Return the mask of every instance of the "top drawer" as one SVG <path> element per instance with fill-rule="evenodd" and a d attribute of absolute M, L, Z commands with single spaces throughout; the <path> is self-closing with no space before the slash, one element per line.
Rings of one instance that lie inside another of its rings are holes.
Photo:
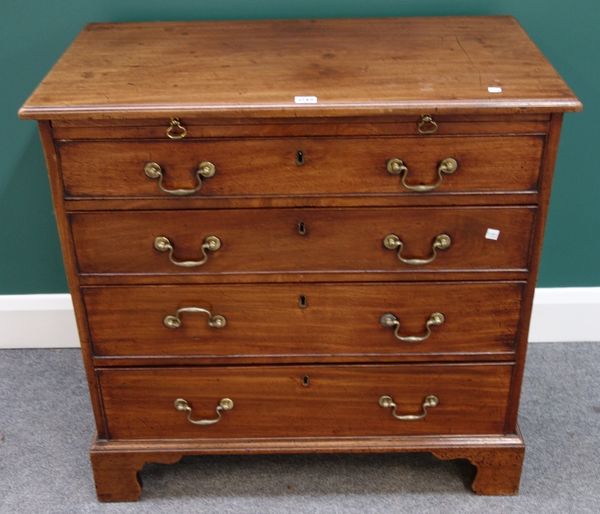
<path fill-rule="evenodd" d="M 542 135 L 509 136 L 366 137 L 301 137 L 226 139 L 171 141 L 144 140 L 136 141 L 65 141 L 58 144 L 66 198 L 154 198 L 187 196 L 201 198 L 300 196 L 333 195 L 425 195 L 453 193 L 536 191 L 544 140 Z"/>

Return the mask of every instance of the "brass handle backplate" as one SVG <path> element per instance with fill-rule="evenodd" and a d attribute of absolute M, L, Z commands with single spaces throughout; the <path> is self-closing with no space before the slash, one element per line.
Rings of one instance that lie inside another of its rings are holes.
<path fill-rule="evenodd" d="M 428 192 L 436 189 L 442 184 L 444 176 L 454 173 L 458 168 L 458 163 L 454 158 L 451 157 L 444 159 L 439 163 L 437 171 L 438 175 L 438 180 L 433 184 L 422 185 L 416 184 L 409 184 L 405 181 L 408 174 L 408 168 L 400 158 L 393 158 L 387 161 L 387 171 L 393 175 L 399 175 L 401 179 L 401 183 L 403 187 L 411 191 L 420 192 Z"/>
<path fill-rule="evenodd" d="M 180 328 L 183 323 L 181 317 L 181 313 L 197 313 L 206 314 L 208 317 L 207 323 L 210 328 L 224 328 L 228 322 L 224 316 L 217 314 L 214 315 L 207 309 L 199 307 L 189 306 L 191 307 L 183 307 L 178 309 L 174 315 L 168 315 L 163 318 L 163 323 L 167 328 L 174 329 Z"/>
<path fill-rule="evenodd" d="M 421 407 L 423 411 L 419 414 L 413 414 L 399 415 L 397 412 L 397 406 L 392 397 L 388 395 L 384 395 L 379 398 L 378 402 L 380 407 L 392 409 L 392 416 L 396 419 L 403 421 L 414 421 L 424 419 L 428 413 L 428 409 L 438 406 L 439 400 L 437 396 L 433 395 L 428 395 L 424 398 Z"/>
<path fill-rule="evenodd" d="M 203 265 L 207 262 L 209 256 L 208 252 L 214 252 L 220 249 L 221 245 L 221 240 L 216 236 L 211 235 L 206 237 L 201 247 L 203 258 L 198 261 L 180 261 L 175 259 L 174 254 L 174 247 L 170 240 L 165 236 L 157 236 L 154 241 L 154 249 L 160 252 L 168 252 L 170 262 L 181 267 L 195 267 Z"/>
<path fill-rule="evenodd" d="M 214 164 L 208 161 L 199 162 L 198 168 L 195 173 L 197 183 L 194 188 L 186 189 L 169 189 L 164 187 L 163 183 L 164 177 L 164 173 L 161 166 L 157 163 L 152 161 L 146 163 L 144 167 L 144 172 L 147 177 L 154 180 L 158 179 L 158 186 L 160 190 L 166 193 L 177 196 L 185 196 L 193 194 L 200 190 L 203 184 L 203 179 L 210 178 L 214 176 L 216 172 L 216 168 Z"/>
<path fill-rule="evenodd" d="M 398 340 L 409 343 L 422 342 L 429 338 L 432 332 L 431 327 L 442 325 L 445 321 L 445 317 L 443 313 L 439 312 L 434 312 L 429 317 L 425 325 L 426 331 L 424 335 L 414 336 L 403 336 L 399 334 L 400 326 L 400 321 L 397 316 L 391 313 L 385 313 L 380 318 L 380 324 L 384 327 L 394 329 L 394 335 Z"/>
<path fill-rule="evenodd" d="M 167 137 L 173 140 L 177 140 L 182 139 L 187 135 L 187 129 L 183 126 L 178 118 L 171 118 L 169 127 L 166 129 L 166 133 Z"/>
<path fill-rule="evenodd" d="M 192 419 L 192 408 L 186 400 L 179 398 L 174 401 L 174 408 L 178 411 L 186 413 L 188 421 L 193 424 L 202 426 L 211 425 L 219 422 L 222 418 L 222 412 L 232 410 L 234 406 L 234 402 L 229 398 L 222 398 L 218 403 L 216 409 L 217 417 L 212 419 L 197 419 L 199 420 Z"/>
<path fill-rule="evenodd" d="M 451 245 L 451 237 L 447 234 L 440 234 L 436 236 L 432 244 L 432 255 L 427 258 L 406 258 L 401 255 L 404 245 L 403 241 L 395 234 L 388 234 L 383 240 L 384 247 L 389 250 L 397 250 L 397 258 L 403 263 L 411 265 L 423 265 L 431 263 L 436 259 L 438 250 L 447 250 Z"/>

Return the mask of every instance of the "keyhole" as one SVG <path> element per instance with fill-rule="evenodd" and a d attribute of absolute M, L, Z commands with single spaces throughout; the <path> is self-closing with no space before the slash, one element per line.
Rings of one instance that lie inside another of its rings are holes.
<path fill-rule="evenodd" d="M 302 380 L 302 384 L 304 387 L 308 387 L 310 384 L 310 377 L 307 375 L 305 375 Z"/>
<path fill-rule="evenodd" d="M 300 294 L 298 298 L 298 304 L 299 308 L 304 309 L 306 309 L 308 306 L 308 302 L 307 298 L 304 294 Z"/>
<path fill-rule="evenodd" d="M 307 234 L 307 229 L 306 225 L 303 221 L 299 221 L 297 225 L 297 229 L 299 234 L 304 236 L 305 235 Z"/>
<path fill-rule="evenodd" d="M 304 165 L 305 161 L 304 151 L 298 150 L 296 153 L 295 162 L 297 166 L 301 166 Z"/>

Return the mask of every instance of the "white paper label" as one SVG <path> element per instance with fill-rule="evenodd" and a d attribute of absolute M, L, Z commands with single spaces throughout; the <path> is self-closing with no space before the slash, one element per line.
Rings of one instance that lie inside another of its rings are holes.
<path fill-rule="evenodd" d="M 500 234 L 500 230 L 492 228 L 488 228 L 485 235 L 485 238 L 491 240 L 496 240 L 498 239 Z"/>
<path fill-rule="evenodd" d="M 503 91 L 502 87 L 496 86 L 489 86 L 488 88 L 488 92 L 490 93 L 499 94 L 497 93 L 502 93 Z"/>
<path fill-rule="evenodd" d="M 293 101 L 297 104 L 317 104 L 318 100 L 316 96 L 295 96 Z"/>

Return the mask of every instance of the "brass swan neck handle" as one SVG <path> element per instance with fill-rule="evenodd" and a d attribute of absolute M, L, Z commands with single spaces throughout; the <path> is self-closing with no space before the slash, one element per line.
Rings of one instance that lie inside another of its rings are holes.
<path fill-rule="evenodd" d="M 196 313 L 205 314 L 208 316 L 207 323 L 210 328 L 223 328 L 227 325 L 227 321 L 224 316 L 217 314 L 213 314 L 207 309 L 200 307 L 190 306 L 180 308 L 172 315 L 164 316 L 163 323 L 167 328 L 174 329 L 180 328 L 183 324 L 181 317 L 181 313 Z"/>
<path fill-rule="evenodd" d="M 210 419 L 192 419 L 192 408 L 186 400 L 181 398 L 179 398 L 174 401 L 174 408 L 178 411 L 186 413 L 186 416 L 189 423 L 201 426 L 206 426 L 215 424 L 221 421 L 223 412 L 232 410 L 234 406 L 234 402 L 229 398 L 223 398 L 219 401 L 215 410 L 217 417 Z"/>
<path fill-rule="evenodd" d="M 451 237 L 447 234 L 442 233 L 437 235 L 434 239 L 432 245 L 432 253 L 430 257 L 426 258 L 407 258 L 402 256 L 401 254 L 404 247 L 404 243 L 397 234 L 388 234 L 383 240 L 384 247 L 389 250 L 397 250 L 397 258 L 403 263 L 416 266 L 429 264 L 436 259 L 438 250 L 445 250 L 450 248 L 452 242 Z"/>
<path fill-rule="evenodd" d="M 423 400 L 421 406 L 422 410 L 420 414 L 409 414 L 401 415 L 397 413 L 397 405 L 391 396 L 387 395 L 384 395 L 379 398 L 378 402 L 380 407 L 385 408 L 392 409 L 392 416 L 396 419 L 402 421 L 415 421 L 424 419 L 428 414 L 428 409 L 438 406 L 439 402 L 439 398 L 435 395 L 427 395 Z"/>
<path fill-rule="evenodd" d="M 144 172 L 147 177 L 154 180 L 158 180 L 158 186 L 160 190 L 174 196 L 189 196 L 199 191 L 203 184 L 203 179 L 212 178 L 216 173 L 216 168 L 214 164 L 208 161 L 200 162 L 195 173 L 197 183 L 195 187 L 186 189 L 169 189 L 164 186 L 164 171 L 159 163 L 152 161 L 146 163 L 144 166 Z"/>
<path fill-rule="evenodd" d="M 411 184 L 407 183 L 406 179 L 409 171 L 408 168 L 402 160 L 398 158 L 393 158 L 387 161 L 387 171 L 391 174 L 400 176 L 402 186 L 407 190 L 421 193 L 433 191 L 439 187 L 442 183 L 445 175 L 453 174 L 458 168 L 458 163 L 455 158 L 450 157 L 442 160 L 439 164 L 437 170 L 438 178 L 436 182 L 432 184 Z"/>
<path fill-rule="evenodd" d="M 415 343 L 424 341 L 428 339 L 432 333 L 431 327 L 440 326 L 445 322 L 445 317 L 443 313 L 439 312 L 432 312 L 425 324 L 425 329 L 426 331 L 424 335 L 414 336 L 416 335 L 408 336 L 403 336 L 399 334 L 401 324 L 399 318 L 395 315 L 391 313 L 385 313 L 380 318 L 380 324 L 384 327 L 394 329 L 394 334 L 395 338 L 401 341 L 409 343 Z"/>
<path fill-rule="evenodd" d="M 209 253 L 218 251 L 221 247 L 221 241 L 217 236 L 212 235 L 205 237 L 205 238 L 201 247 L 203 258 L 197 261 L 179 261 L 174 256 L 174 246 L 166 236 L 157 236 L 154 241 L 154 249 L 160 252 L 168 252 L 168 257 L 171 263 L 177 266 L 188 268 L 202 266 L 208 261 Z"/>

